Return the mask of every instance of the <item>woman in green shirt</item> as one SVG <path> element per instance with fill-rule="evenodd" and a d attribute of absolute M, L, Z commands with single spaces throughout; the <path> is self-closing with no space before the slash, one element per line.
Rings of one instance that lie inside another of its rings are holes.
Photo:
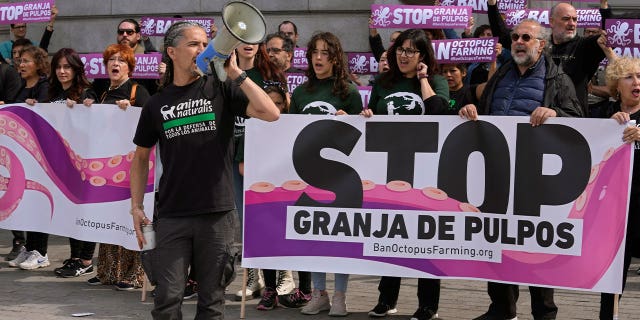
<path fill-rule="evenodd" d="M 369 118 L 372 114 L 386 115 L 435 115 L 448 114 L 449 88 L 446 79 L 440 75 L 431 43 L 422 30 L 418 29 L 409 29 L 401 33 L 387 52 L 388 58 L 389 70 L 381 74 L 373 86 L 368 107 L 361 114 Z M 437 319 L 440 289 L 440 279 L 418 279 L 418 293 L 419 307 L 410 319 L 421 320 Z M 380 293 L 377 305 L 368 313 L 372 317 L 381 317 L 397 312 L 396 307 L 401 281 L 400 277 L 382 277 L 378 287 Z"/>

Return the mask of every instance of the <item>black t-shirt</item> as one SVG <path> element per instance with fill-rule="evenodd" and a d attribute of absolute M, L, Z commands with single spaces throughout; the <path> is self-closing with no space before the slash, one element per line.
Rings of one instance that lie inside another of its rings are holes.
<path fill-rule="evenodd" d="M 59 92 L 52 97 L 50 98 L 49 102 L 54 103 L 66 103 L 67 97 L 68 99 L 70 93 L 68 88 L 67 90 L 63 90 Z M 97 96 L 92 88 L 85 88 L 82 92 L 80 97 L 79 98 L 76 102 L 77 103 L 82 104 L 84 100 L 88 98 L 90 99 L 97 100 Z"/>
<path fill-rule="evenodd" d="M 159 198 L 158 211 L 160 217 L 174 217 L 195 215 L 232 210 L 234 206 L 232 169 L 234 117 L 238 115 L 245 115 L 248 102 L 246 97 L 237 86 L 231 84 L 229 80 L 222 84 L 210 77 L 206 79 L 201 78 L 188 85 L 179 87 L 172 84 L 155 94 L 147 103 L 142 111 L 134 139 L 135 144 L 149 149 L 159 142 L 160 156 L 163 166 L 163 171 L 159 186 Z"/>
<path fill-rule="evenodd" d="M 450 91 L 449 93 L 450 97 L 449 104 L 446 114 L 457 114 L 460 109 L 464 106 L 468 104 L 476 104 L 478 103 L 477 99 L 474 99 L 474 94 L 473 94 L 476 90 L 477 84 L 472 86 L 465 85 L 460 89 L 456 91 Z"/>
<path fill-rule="evenodd" d="M 112 90 L 108 90 L 102 94 L 99 100 L 99 103 L 108 104 L 115 104 L 117 100 L 129 99 L 130 101 L 131 96 L 131 92 L 134 82 L 130 79 L 129 79 L 120 86 Z M 149 100 L 150 96 L 147 90 L 141 85 L 137 85 L 135 96 L 135 102 L 132 103 L 133 106 L 142 107 Z"/>

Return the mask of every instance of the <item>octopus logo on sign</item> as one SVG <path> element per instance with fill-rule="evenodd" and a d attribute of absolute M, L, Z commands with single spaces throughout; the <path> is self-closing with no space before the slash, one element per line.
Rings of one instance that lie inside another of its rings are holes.
<path fill-rule="evenodd" d="M 388 21 L 391 16 L 390 8 L 388 7 L 380 7 L 372 12 L 371 20 L 373 25 L 380 27 L 385 27 L 390 25 L 392 21 Z"/>
<path fill-rule="evenodd" d="M 367 57 L 362 55 L 357 55 L 350 60 L 351 70 L 352 73 L 367 73 L 368 69 L 369 61 L 367 61 Z"/>
<path fill-rule="evenodd" d="M 150 18 L 142 21 L 141 22 L 142 32 L 140 33 L 145 34 L 154 34 L 155 24 L 155 19 L 151 18 Z"/>
<path fill-rule="evenodd" d="M 611 25 L 607 31 L 607 35 L 609 43 L 613 45 L 621 46 L 625 46 L 631 43 L 631 39 L 629 39 L 629 35 L 632 31 L 628 22 L 617 21 L 617 24 Z"/>
<path fill-rule="evenodd" d="M 456 4 L 456 0 L 443 0 L 438 2 L 441 4 L 439 5 L 444 6 L 455 6 Z"/>
<path fill-rule="evenodd" d="M 526 11 L 524 10 L 515 10 L 517 11 L 509 12 L 507 14 L 506 24 L 514 26 L 518 24 L 523 20 L 526 15 Z"/>

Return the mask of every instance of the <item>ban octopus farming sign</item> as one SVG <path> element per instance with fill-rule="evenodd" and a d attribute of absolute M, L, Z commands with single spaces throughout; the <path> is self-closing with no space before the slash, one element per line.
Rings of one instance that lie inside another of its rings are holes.
<path fill-rule="evenodd" d="M 397 5 L 386 5 L 372 4 L 371 11 L 370 27 L 375 28 L 463 28 L 467 27 L 470 16 L 471 17 L 473 8 L 470 6 L 419 6 Z"/>
<path fill-rule="evenodd" d="M 634 146 L 620 142 L 624 126 L 609 119 L 549 119 L 543 126 L 531 127 L 528 117 L 480 117 L 480 121 L 466 121 L 454 116 L 375 116 L 369 119 L 357 116 L 284 115 L 274 124 L 248 119 L 246 135 L 244 195 L 245 199 L 243 266 L 284 270 L 294 264 L 301 270 L 410 277 L 479 279 L 503 282 L 616 293 L 621 292 L 622 257 Z"/>

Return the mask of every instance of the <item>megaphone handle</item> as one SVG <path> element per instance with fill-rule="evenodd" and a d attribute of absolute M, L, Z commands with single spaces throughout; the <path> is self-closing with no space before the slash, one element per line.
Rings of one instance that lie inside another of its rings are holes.
<path fill-rule="evenodd" d="M 206 74 L 209 68 L 209 64 L 211 60 L 216 58 L 224 61 L 230 56 L 219 53 L 215 50 L 214 45 L 215 39 L 210 41 L 205 50 L 198 55 L 196 59 L 196 65 L 202 72 Z"/>

